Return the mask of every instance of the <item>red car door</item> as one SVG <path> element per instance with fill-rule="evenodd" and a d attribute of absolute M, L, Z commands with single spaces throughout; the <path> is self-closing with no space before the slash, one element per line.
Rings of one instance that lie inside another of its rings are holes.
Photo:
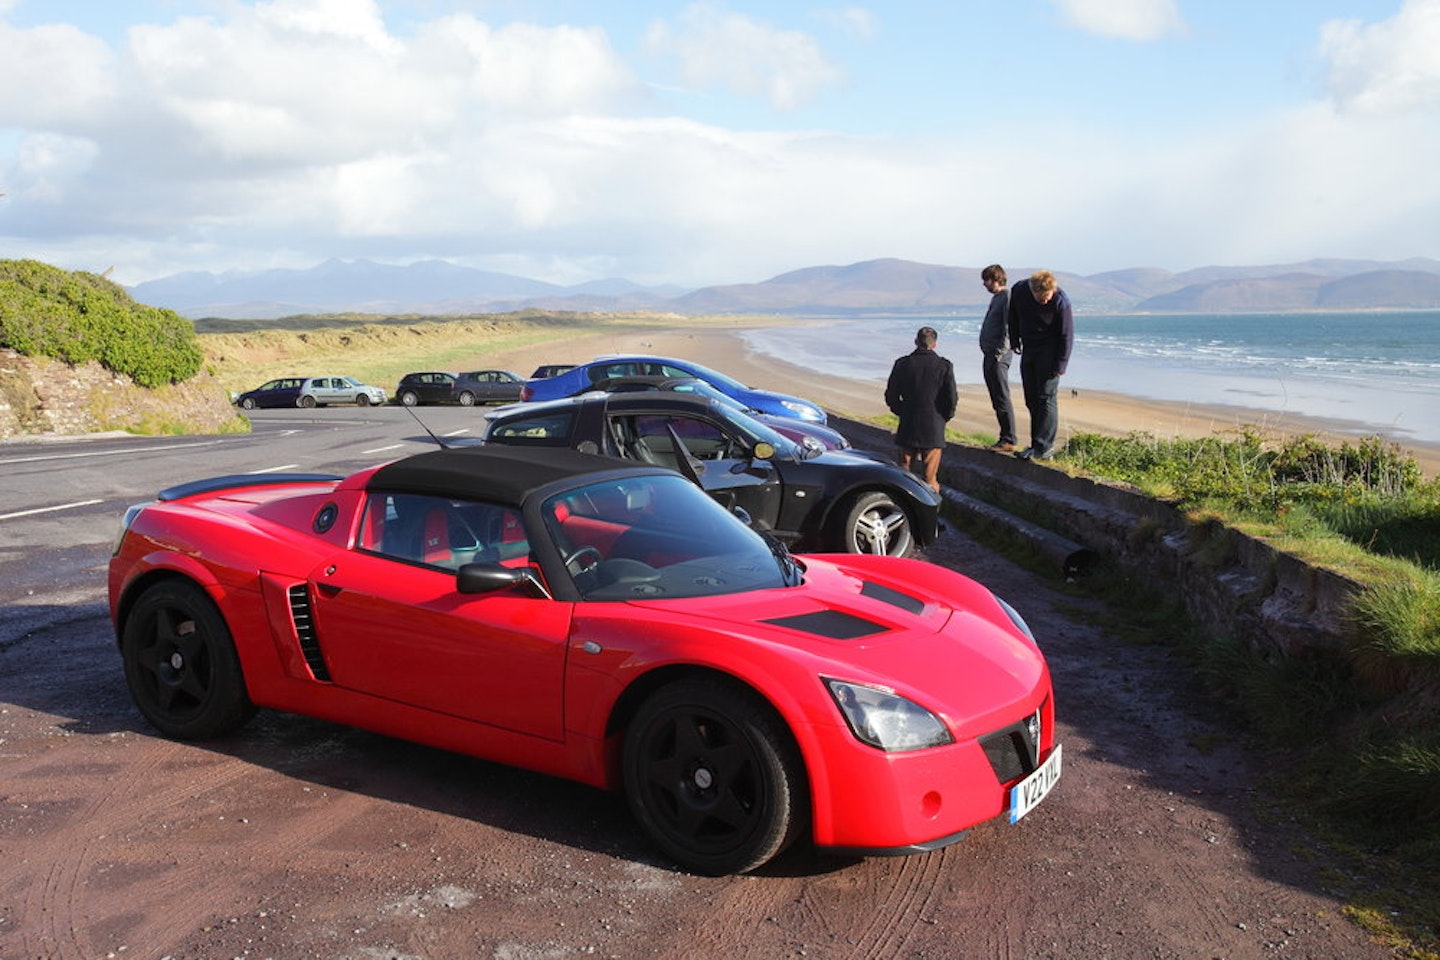
<path fill-rule="evenodd" d="M 319 567 L 311 577 L 316 632 L 335 684 L 388 700 L 557 741 L 563 738 L 562 685 L 572 608 L 569 603 L 527 596 L 517 589 L 481 595 L 459 594 L 453 572 L 406 563 L 389 557 L 349 551 Z"/>

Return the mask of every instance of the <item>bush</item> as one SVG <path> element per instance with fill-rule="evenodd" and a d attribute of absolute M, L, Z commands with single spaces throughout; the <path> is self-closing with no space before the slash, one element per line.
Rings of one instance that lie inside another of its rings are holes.
<path fill-rule="evenodd" d="M 136 303 L 123 288 L 99 276 L 83 272 L 69 272 L 32 260 L 0 260 L 0 344 L 24 355 L 50 357 L 73 365 L 95 360 L 112 371 L 129 376 L 139 385 L 154 387 L 186 380 L 197 374 L 204 358 L 190 322 L 173 311 Z"/>

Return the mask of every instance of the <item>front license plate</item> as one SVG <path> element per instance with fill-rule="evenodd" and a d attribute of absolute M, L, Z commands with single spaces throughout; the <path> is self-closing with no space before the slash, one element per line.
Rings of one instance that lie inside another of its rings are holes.
<path fill-rule="evenodd" d="M 1042 801 L 1059 781 L 1062 769 L 1062 750 L 1060 744 L 1056 744 L 1050 757 L 1031 774 L 1012 788 L 1010 794 L 1009 820 L 1013 824 L 1023 817 Z"/>

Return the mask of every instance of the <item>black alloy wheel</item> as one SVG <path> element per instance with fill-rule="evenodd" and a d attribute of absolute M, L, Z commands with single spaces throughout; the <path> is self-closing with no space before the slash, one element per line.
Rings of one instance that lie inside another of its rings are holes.
<path fill-rule="evenodd" d="M 127 686 L 139 710 L 162 734 L 181 739 L 204 739 L 220 736 L 239 728 L 253 715 L 255 709 L 248 696 L 232 637 L 217 607 L 199 587 L 187 581 L 167 580 L 148 588 L 136 602 L 123 626 L 121 650 Z"/>
<path fill-rule="evenodd" d="M 664 686 L 642 705 L 626 733 L 623 763 L 626 795 L 634 816 L 653 841 L 678 864 L 696 873 L 714 876 L 748 872 L 766 863 L 798 838 L 808 820 L 808 791 L 801 760 L 788 730 L 770 706 L 748 688 L 716 678 L 695 678 Z"/>

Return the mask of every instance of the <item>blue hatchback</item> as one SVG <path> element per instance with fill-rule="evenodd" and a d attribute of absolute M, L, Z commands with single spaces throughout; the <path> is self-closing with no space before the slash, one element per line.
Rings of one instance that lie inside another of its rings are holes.
<path fill-rule="evenodd" d="M 541 401 L 559 399 L 577 394 L 603 381 L 621 377 L 690 377 L 706 381 L 722 392 L 748 407 L 766 414 L 822 423 L 828 419 L 825 411 L 815 403 L 785 394 L 751 388 L 733 378 L 691 361 L 644 355 L 618 355 L 601 357 L 554 377 L 528 380 L 521 392 L 521 401 Z"/>

